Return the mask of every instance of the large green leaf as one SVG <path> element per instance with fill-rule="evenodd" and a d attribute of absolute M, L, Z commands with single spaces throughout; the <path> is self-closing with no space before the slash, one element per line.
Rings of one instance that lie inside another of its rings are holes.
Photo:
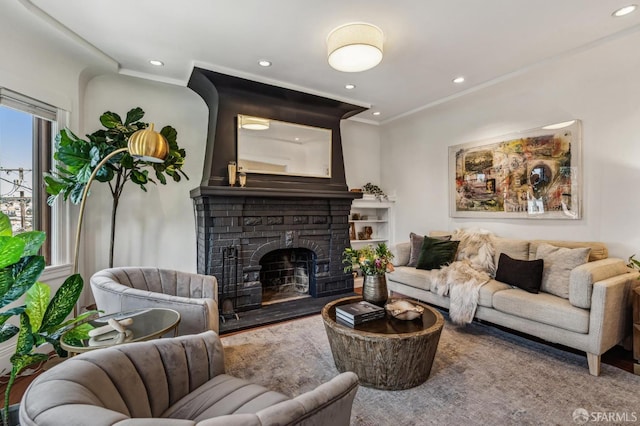
<path fill-rule="evenodd" d="M 10 265 L 14 264 L 18 262 L 22 256 L 25 248 L 25 243 L 23 239 L 12 237 L 2 236 L 0 239 L 0 268 L 4 268 Z"/>
<path fill-rule="evenodd" d="M 15 237 L 23 240 L 25 244 L 23 255 L 24 256 L 36 255 L 44 242 L 46 238 L 45 232 L 39 231 L 29 231 L 16 235 Z"/>
<path fill-rule="evenodd" d="M 10 220 L 8 216 L 1 212 L 0 213 L 0 236 L 12 237 L 12 226 Z"/>
<path fill-rule="evenodd" d="M 108 111 L 106 112 L 100 116 L 100 121 L 105 128 L 111 129 L 117 127 L 117 126 L 122 124 L 122 121 L 119 115 L 115 113 Z"/>
<path fill-rule="evenodd" d="M 25 312 L 26 307 L 27 306 L 24 305 L 16 307 L 9 309 L 1 313 L 0 314 L 0 325 L 1 325 L 5 324 L 6 320 L 15 315 L 19 315 L 23 312 Z"/>
<path fill-rule="evenodd" d="M 124 124 L 128 126 L 130 124 L 140 120 L 145 115 L 144 111 L 139 106 L 128 111 Z"/>
<path fill-rule="evenodd" d="M 47 360 L 48 359 L 48 355 L 40 353 L 33 353 L 29 354 L 15 354 L 11 357 L 12 369 L 12 374 L 19 375 L 25 368 L 30 366 Z"/>
<path fill-rule="evenodd" d="M 80 345 L 82 340 L 89 339 L 89 331 L 96 328 L 89 323 L 85 323 L 77 326 L 67 332 L 63 337 L 64 343 L 71 345 Z"/>
<path fill-rule="evenodd" d="M 0 342 L 4 342 L 8 340 L 17 334 L 18 334 L 19 330 L 19 329 L 16 325 L 12 324 L 3 324 L 2 329 L 0 329 Z"/>
<path fill-rule="evenodd" d="M 0 300 L 0 308 L 15 301 L 25 293 L 38 279 L 45 267 L 44 256 L 27 256 L 14 265 L 10 274 L 0 273 L 0 287 L 7 285 L 6 283 L 2 283 L 2 279 L 8 281 L 7 291 Z"/>
<path fill-rule="evenodd" d="M 51 332 L 62 323 L 72 310 L 78 299 L 83 288 L 83 280 L 80 274 L 74 274 L 66 279 L 54 296 L 48 306 L 44 315 L 39 331 Z"/>
<path fill-rule="evenodd" d="M 39 330 L 50 299 L 50 293 L 51 291 L 50 286 L 41 282 L 36 282 L 26 293 L 26 312 L 30 320 L 30 324 L 33 330 Z"/>
<path fill-rule="evenodd" d="M 70 198 L 73 204 L 80 204 L 84 190 L 85 184 L 81 183 L 77 183 L 71 188 L 70 193 Z"/>
<path fill-rule="evenodd" d="M 16 349 L 15 353 L 22 355 L 27 354 L 32 351 L 35 344 L 35 339 L 32 332 L 28 315 L 25 313 L 20 314 L 20 321 L 18 337 L 16 344 Z"/>
<path fill-rule="evenodd" d="M 88 143 L 84 141 L 79 140 L 74 143 L 69 145 L 59 147 L 56 154 L 59 161 L 65 164 L 67 168 L 70 172 L 75 173 L 87 164 L 90 164 L 91 160 L 89 153 L 90 151 L 90 147 Z"/>

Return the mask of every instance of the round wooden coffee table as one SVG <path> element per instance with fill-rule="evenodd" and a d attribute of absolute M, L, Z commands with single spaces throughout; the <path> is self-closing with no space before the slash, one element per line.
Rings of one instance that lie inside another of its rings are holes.
<path fill-rule="evenodd" d="M 326 305 L 321 312 L 336 367 L 340 372 L 351 371 L 357 374 L 361 385 L 386 390 L 398 390 L 411 388 L 424 383 L 429 377 L 444 322 L 443 316 L 436 310 L 422 303 L 412 302 L 426 308 L 421 318 L 411 321 L 398 320 L 387 314 L 385 318 L 370 321 L 352 327 L 336 322 L 335 309 L 337 305 L 351 303 L 362 299 L 360 297 L 350 297 L 336 300 Z"/>

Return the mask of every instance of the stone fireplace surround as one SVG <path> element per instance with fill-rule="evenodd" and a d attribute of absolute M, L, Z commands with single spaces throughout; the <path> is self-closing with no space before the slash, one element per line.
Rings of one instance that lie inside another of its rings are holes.
<path fill-rule="evenodd" d="M 196 216 L 198 273 L 213 275 L 218 277 L 221 309 L 231 301 L 236 312 L 260 308 L 262 303 L 262 285 L 260 281 L 260 258 L 274 250 L 299 248 L 311 250 L 315 259 L 314 270 L 309 272 L 309 295 L 316 298 L 353 292 L 353 278 L 343 270 L 342 252 L 349 244 L 348 218 L 352 200 L 361 196 L 348 191 L 345 177 L 340 130 L 340 121 L 367 109 L 331 99 L 227 75 L 194 67 L 188 86 L 203 98 L 209 109 L 209 120 L 207 142 L 201 185 L 191 191 Z M 228 161 L 236 161 L 237 114 L 242 114 L 330 129 L 332 133 L 331 178 L 321 178 L 260 174 L 248 174 L 246 188 L 230 187 L 227 174 Z M 226 253 L 238 253 L 231 268 Z"/>
<path fill-rule="evenodd" d="M 352 198 L 327 198 L 323 196 L 293 196 L 280 191 L 266 195 L 260 191 L 252 191 L 247 188 L 217 188 L 194 198 L 198 240 L 198 272 L 216 276 L 219 282 L 221 307 L 225 299 L 232 300 L 236 312 L 260 308 L 262 303 L 262 284 L 260 280 L 261 265 L 260 260 L 266 255 L 276 250 L 301 248 L 307 249 L 315 254 L 314 270 L 309 271 L 309 296 L 320 297 L 353 292 L 353 280 L 351 275 L 343 271 L 342 252 L 349 243 L 348 216 Z M 238 255 L 237 266 L 234 277 L 223 277 L 224 254 L 227 247 L 236 248 Z"/>

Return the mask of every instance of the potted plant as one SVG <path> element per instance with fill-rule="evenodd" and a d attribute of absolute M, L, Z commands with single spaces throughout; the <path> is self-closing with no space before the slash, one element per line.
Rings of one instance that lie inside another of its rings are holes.
<path fill-rule="evenodd" d="M 363 290 L 363 299 L 371 303 L 382 306 L 385 304 L 388 296 L 387 291 L 386 278 L 385 274 L 394 270 L 393 266 L 391 262 L 394 256 L 390 251 L 385 243 L 380 243 L 375 247 L 372 245 L 368 245 L 360 249 L 356 249 L 349 247 L 344 250 L 343 255 L 343 262 L 347 265 L 344 272 L 350 272 L 358 269 L 364 275 Z"/>
<path fill-rule="evenodd" d="M 45 239 L 45 233 L 40 231 L 31 231 L 13 235 L 10 219 L 0 211 L 0 309 L 17 301 L 25 294 L 25 304 L 0 312 L 0 342 L 4 342 L 17 335 L 15 351 L 10 360 L 12 367 L 6 389 L 3 416 L 4 426 L 9 425 L 9 396 L 15 380 L 25 368 L 48 359 L 48 355 L 34 351 L 47 343 L 51 344 L 59 356 L 66 356 L 66 352 L 60 347 L 60 337 L 67 328 L 91 315 L 97 311 L 87 312 L 76 318 L 66 320 L 77 301 L 83 288 L 83 281 L 79 274 L 71 275 L 50 300 L 50 286 L 37 281 L 45 267 L 45 260 L 38 252 Z M 12 316 L 19 316 L 18 325 L 6 322 Z"/>
<path fill-rule="evenodd" d="M 105 128 L 88 135 L 86 140 L 79 138 L 68 129 L 61 130 L 56 139 L 56 150 L 54 157 L 59 163 L 55 171 L 45 174 L 44 178 L 47 192 L 50 196 L 47 201 L 51 206 L 60 195 L 65 201 L 69 198 L 74 205 L 80 203 L 85 186 L 96 165 L 111 152 L 127 146 L 129 138 L 136 131 L 147 128 L 148 124 L 140 121 L 144 115 L 144 111 L 138 107 L 128 111 L 124 122 L 118 114 L 108 111 L 100 115 L 100 121 Z M 151 163 L 136 159 L 125 153 L 115 156 L 97 173 L 96 180 L 108 183 L 112 197 L 109 267 L 113 267 L 114 242 L 116 218 L 119 200 L 125 185 L 129 181 L 136 183 L 144 192 L 148 183 L 157 183 L 145 167 L 152 167 L 156 179 L 163 185 L 167 183 L 167 176 L 179 183 L 183 177 L 189 179 L 182 169 L 187 152 L 177 145 L 177 132 L 172 126 L 166 126 L 159 132 L 169 143 L 169 155 L 163 163 Z"/>
<path fill-rule="evenodd" d="M 384 200 L 388 200 L 388 196 L 384 193 L 380 187 L 369 182 L 365 184 L 362 188 L 363 193 L 366 194 L 372 195 L 374 196 L 376 200 L 380 201 Z"/>

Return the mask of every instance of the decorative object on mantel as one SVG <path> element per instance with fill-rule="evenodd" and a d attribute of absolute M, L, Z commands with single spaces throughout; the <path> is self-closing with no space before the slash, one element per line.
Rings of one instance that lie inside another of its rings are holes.
<path fill-rule="evenodd" d="M 385 243 L 379 243 L 376 248 L 372 245 L 368 245 L 360 249 L 346 248 L 343 253 L 343 262 L 347 265 L 344 272 L 350 272 L 357 266 L 364 276 L 363 285 L 363 300 L 383 307 L 388 297 L 388 295 L 385 272 L 392 272 L 394 269 L 392 263 L 393 255 L 389 250 Z"/>
<path fill-rule="evenodd" d="M 371 183 L 366 183 L 362 189 L 364 193 L 363 199 L 370 198 L 366 195 L 373 196 L 374 200 L 375 199 L 379 201 L 388 200 L 388 196 L 382 191 L 380 187 Z"/>
<path fill-rule="evenodd" d="M 237 170 L 236 162 L 234 161 L 229 161 L 228 166 L 228 174 L 229 186 L 235 186 L 236 182 Z"/>
<path fill-rule="evenodd" d="M 329 34 L 327 38 L 328 61 L 331 67 L 339 71 L 346 72 L 361 72 L 372 68 L 379 64 L 383 56 L 383 33 L 381 29 L 374 25 L 360 22 L 342 25 L 332 30 Z"/>
<path fill-rule="evenodd" d="M 397 319 L 404 320 L 413 320 L 421 317 L 424 311 L 423 307 L 419 305 L 415 305 L 408 301 L 403 299 L 399 299 L 386 304 L 385 307 L 386 311 L 392 316 Z"/>
<path fill-rule="evenodd" d="M 238 176 L 239 178 L 239 183 L 242 188 L 246 187 L 247 176 L 245 172 L 240 172 Z"/>
<path fill-rule="evenodd" d="M 68 129 L 61 130 L 56 139 L 56 150 L 54 157 L 60 166 L 44 176 L 47 193 L 51 195 L 46 201 L 51 206 L 61 194 L 65 202 L 69 197 L 72 203 L 81 205 L 88 192 L 88 188 L 94 179 L 108 183 L 112 194 L 112 202 L 109 267 L 113 267 L 113 261 L 116 213 L 124 186 L 130 180 L 146 192 L 146 184 L 156 182 L 144 167 L 152 167 L 155 178 L 163 185 L 168 181 L 166 175 L 176 182 L 188 177 L 182 169 L 185 161 L 186 151 L 177 145 L 177 132 L 172 126 L 165 126 L 159 133 L 152 130 L 154 125 L 141 122 L 145 112 L 139 107 L 129 110 L 124 121 L 118 114 L 108 111 L 100 115 L 100 121 L 105 128 L 88 135 L 86 140 L 79 138 Z M 79 219 L 79 229 L 82 217 L 80 212 Z M 93 172 L 92 177 L 86 177 Z"/>

